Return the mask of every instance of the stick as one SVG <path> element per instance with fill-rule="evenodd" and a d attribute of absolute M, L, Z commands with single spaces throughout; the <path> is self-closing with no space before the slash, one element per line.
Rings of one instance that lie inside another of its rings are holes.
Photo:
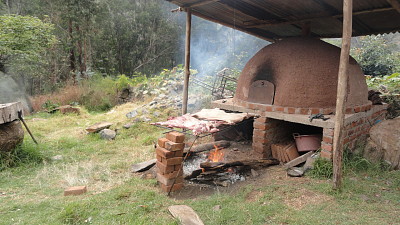
<path fill-rule="evenodd" d="M 18 116 L 19 118 L 22 122 L 26 129 L 30 135 L 35 144 L 38 145 L 38 143 L 31 132 L 24 120 L 22 116 L 22 111 L 18 111 Z"/>
<path fill-rule="evenodd" d="M 173 184 L 171 186 L 170 190 L 168 192 L 167 196 L 170 196 L 170 194 L 174 185 L 175 185 L 176 180 L 180 173 L 183 167 L 183 164 L 189 155 L 190 155 L 191 151 L 192 148 L 194 144 L 198 138 L 200 136 L 196 136 L 194 140 L 189 148 L 189 149 L 182 162 L 182 164 L 178 171 L 178 172 L 175 178 L 174 179 Z"/>

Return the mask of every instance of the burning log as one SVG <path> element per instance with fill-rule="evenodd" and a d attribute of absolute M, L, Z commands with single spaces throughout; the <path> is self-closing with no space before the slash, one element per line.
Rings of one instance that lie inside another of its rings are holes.
<path fill-rule="evenodd" d="M 224 141 L 219 141 L 203 144 L 195 146 L 192 148 L 191 152 L 197 153 L 201 152 L 208 151 L 215 149 L 215 147 L 221 148 L 220 149 L 229 147 L 232 144 L 228 141 L 222 140 Z"/>
<path fill-rule="evenodd" d="M 200 164 L 200 167 L 205 170 L 203 171 L 218 170 L 223 170 L 228 168 L 231 167 L 246 166 L 252 168 L 259 167 L 263 167 L 280 164 L 279 163 L 279 161 L 275 159 L 258 159 L 260 160 L 254 159 L 256 160 L 231 161 L 233 162 L 205 162 Z"/>

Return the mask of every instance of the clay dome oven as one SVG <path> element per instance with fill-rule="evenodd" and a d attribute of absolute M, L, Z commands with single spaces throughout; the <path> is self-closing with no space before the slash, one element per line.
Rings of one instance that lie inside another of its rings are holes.
<path fill-rule="evenodd" d="M 286 107 L 303 108 L 335 108 L 336 102 L 338 73 L 340 53 L 340 48 L 314 38 L 290 38 L 282 40 L 267 46 L 260 50 L 246 65 L 239 78 L 234 101 L 239 102 L 257 103 L 271 105 Z M 368 104 L 367 85 L 362 71 L 360 67 L 354 59 L 350 57 L 348 90 L 347 107 L 353 107 Z"/>

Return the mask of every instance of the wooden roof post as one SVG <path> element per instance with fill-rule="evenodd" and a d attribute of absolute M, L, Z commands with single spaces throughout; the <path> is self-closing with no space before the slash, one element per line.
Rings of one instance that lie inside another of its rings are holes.
<path fill-rule="evenodd" d="M 348 75 L 349 55 L 351 42 L 352 30 L 352 0 L 343 0 L 343 23 L 342 44 L 339 67 L 338 78 L 337 98 L 336 105 L 335 124 L 333 146 L 333 189 L 341 189 L 342 185 L 342 176 L 343 172 L 342 169 L 343 147 L 343 132 L 345 117 L 346 99 L 347 95 Z"/>
<path fill-rule="evenodd" d="M 187 112 L 188 92 L 189 81 L 190 73 L 190 50 L 191 44 L 190 46 L 191 36 L 191 22 L 192 18 L 191 13 L 191 9 L 187 7 L 186 12 L 187 12 L 186 17 L 186 32 L 185 51 L 185 72 L 184 83 L 183 96 L 182 111 L 182 115 L 186 114 Z"/>

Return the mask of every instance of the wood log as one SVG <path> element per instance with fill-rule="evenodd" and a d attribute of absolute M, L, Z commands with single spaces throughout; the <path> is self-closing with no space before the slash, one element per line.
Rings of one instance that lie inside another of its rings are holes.
<path fill-rule="evenodd" d="M 256 159 L 252 160 L 235 161 L 229 162 L 205 162 L 200 164 L 200 167 L 204 169 L 205 171 L 212 170 L 216 170 L 225 169 L 230 167 L 241 166 L 258 167 L 263 167 L 280 164 L 279 163 L 279 161 L 275 159 L 261 159 L 259 160 Z"/>
<path fill-rule="evenodd" d="M 217 142 L 213 142 L 199 145 L 195 146 L 191 149 L 191 152 L 197 153 L 201 152 L 208 151 L 215 149 L 215 145 L 216 146 L 219 148 L 225 148 L 229 147 L 231 143 L 228 141 L 215 141 Z M 186 153 L 188 150 L 188 148 L 186 148 L 185 151 Z"/>
<path fill-rule="evenodd" d="M 191 29 L 192 13 L 190 8 L 187 9 L 186 20 L 186 30 L 185 51 L 185 63 L 184 70 L 185 68 L 184 87 L 183 93 L 182 108 L 182 115 L 186 114 L 187 112 L 188 92 L 190 73 L 190 64 L 191 38 Z"/>
<path fill-rule="evenodd" d="M 343 0 L 343 16 L 344 14 L 343 22 L 342 45 L 340 59 L 338 77 L 337 100 L 336 104 L 335 123 L 333 142 L 333 189 L 341 189 L 342 185 L 342 176 L 343 174 L 342 169 L 343 147 L 343 134 L 345 114 L 346 103 L 348 88 L 348 73 L 349 57 L 351 41 L 352 31 L 352 18 L 353 0 Z"/>
<path fill-rule="evenodd" d="M 0 124 L 8 123 L 18 119 L 18 112 L 21 111 L 22 113 L 22 103 L 20 102 L 14 102 L 12 103 L 0 104 Z"/>

